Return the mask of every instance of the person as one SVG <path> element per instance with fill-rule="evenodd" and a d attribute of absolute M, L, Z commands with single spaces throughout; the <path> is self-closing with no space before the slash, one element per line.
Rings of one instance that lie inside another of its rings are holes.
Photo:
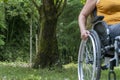
<path fill-rule="evenodd" d="M 92 12 L 95 8 L 96 6 L 97 10 L 96 12 L 97 16 L 104 16 L 103 22 L 104 20 L 107 24 L 110 31 L 110 36 L 111 38 L 115 38 L 116 36 L 120 35 L 120 1 L 116 0 L 86 0 L 86 2 L 81 12 L 80 13 L 79 17 L 78 18 L 79 25 L 81 34 L 81 38 L 84 40 L 87 39 L 88 35 L 90 32 L 87 30 L 86 23 L 88 17 Z"/>
<path fill-rule="evenodd" d="M 109 35 L 111 39 L 113 39 L 117 36 L 120 35 L 120 1 L 116 0 L 86 0 L 86 2 L 84 6 L 79 15 L 78 20 L 80 30 L 81 34 L 81 38 L 84 40 L 86 40 L 90 32 L 89 33 L 89 29 L 88 31 L 86 25 L 87 24 L 87 20 L 88 16 L 92 13 L 95 8 L 96 8 L 96 12 L 97 16 L 104 16 L 103 22 L 104 20 L 108 26 L 109 31 Z M 105 57 L 105 64 L 106 64 L 108 63 L 110 59 L 109 57 Z"/>

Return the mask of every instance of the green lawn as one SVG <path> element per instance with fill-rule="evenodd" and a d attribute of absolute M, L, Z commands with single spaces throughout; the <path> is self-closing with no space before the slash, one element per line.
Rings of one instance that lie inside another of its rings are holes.
<path fill-rule="evenodd" d="M 77 80 L 77 68 L 75 64 L 71 64 L 64 66 L 64 69 L 56 69 L 52 70 L 46 69 L 37 69 L 39 70 L 30 68 L 24 63 L 2 63 L 1 61 L 0 66 L 0 80 Z"/>
<path fill-rule="evenodd" d="M 77 73 L 77 65 L 72 63 L 67 65 L 62 66 L 65 68 L 61 69 L 58 69 L 56 68 L 52 70 L 46 69 L 33 69 L 29 67 L 27 63 L 17 62 L 11 63 L 3 62 L 5 63 L 1 62 L 0 63 L 0 80 L 78 80 Z M 102 71 L 101 80 L 108 80 L 107 77 L 107 72 L 109 71 L 105 70 L 107 71 Z M 117 75 L 117 80 L 120 80 L 120 68 L 116 68 L 115 70 Z"/>
<path fill-rule="evenodd" d="M 101 76 L 101 80 L 108 80 L 108 73 L 109 71 L 108 70 L 104 70 L 103 72 L 102 70 Z M 116 78 L 117 76 L 116 80 L 120 80 L 120 67 L 115 67 L 115 68 Z M 115 79 L 110 79 L 113 80 Z"/>

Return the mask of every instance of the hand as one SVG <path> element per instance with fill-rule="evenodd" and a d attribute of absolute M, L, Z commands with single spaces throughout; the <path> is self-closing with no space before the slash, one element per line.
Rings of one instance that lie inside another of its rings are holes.
<path fill-rule="evenodd" d="M 81 33 L 81 37 L 84 41 L 85 40 L 89 37 L 87 36 L 91 33 L 87 30 L 82 30 Z"/>

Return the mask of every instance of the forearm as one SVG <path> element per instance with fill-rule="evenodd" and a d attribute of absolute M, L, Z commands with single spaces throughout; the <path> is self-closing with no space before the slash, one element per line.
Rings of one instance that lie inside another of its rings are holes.
<path fill-rule="evenodd" d="M 79 23 L 79 27 L 81 32 L 84 30 L 86 30 L 86 21 L 87 17 L 82 14 L 80 14 L 78 19 Z"/>
<path fill-rule="evenodd" d="M 87 18 L 90 13 L 94 10 L 96 4 L 96 0 L 87 0 L 86 3 L 81 12 L 78 19 L 80 31 L 81 33 L 81 38 L 85 40 L 85 38 L 86 40 L 89 34 L 89 32 L 86 28 Z"/>
<path fill-rule="evenodd" d="M 79 21 L 78 19 L 79 23 L 79 26 L 81 31 L 86 30 L 86 28 L 87 18 L 94 9 L 96 5 L 96 1 L 98 0 L 87 0 L 85 5 L 81 11 L 80 15 L 79 16 Z"/>

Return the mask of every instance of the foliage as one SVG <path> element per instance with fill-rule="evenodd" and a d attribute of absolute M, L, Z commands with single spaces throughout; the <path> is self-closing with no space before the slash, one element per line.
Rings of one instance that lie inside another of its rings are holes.
<path fill-rule="evenodd" d="M 4 3 L 2 2 L 0 2 L 0 46 L 5 44 L 4 39 L 5 37 L 3 33 L 6 28 L 5 21 L 4 6 Z"/>
<path fill-rule="evenodd" d="M 36 24 L 39 25 L 37 24 L 38 18 L 38 14 L 34 6 L 32 6 L 29 0 L 9 0 L 5 3 L 4 4 L 4 8 L 5 10 L 3 14 L 5 14 L 6 30 L 4 30 L 4 34 L 5 38 L 4 41 L 6 44 L 0 48 L 1 50 L 0 57 L 0 61 L 1 59 L 4 60 L 8 60 L 12 59 L 12 61 L 15 60 L 20 57 L 23 58 L 23 56 L 28 58 L 29 56 L 29 36 L 30 38 L 29 34 L 30 30 L 29 27 L 31 23 L 31 19 L 32 20 L 32 24 L 34 29 L 33 31 L 33 35 L 36 33 Z M 33 37 L 34 41 L 33 46 L 35 43 L 35 41 L 34 36 Z M 35 48 L 34 46 L 33 48 Z M 33 13 L 34 12 L 36 13 Z"/>
<path fill-rule="evenodd" d="M 1 17 L 0 24 L 0 45 L 4 45 L 2 46 L 0 46 L 0 51 L 1 49 L 0 56 L 0 60 L 6 60 L 13 61 L 17 60 L 28 61 L 29 55 L 29 36 L 30 38 L 29 31 L 30 33 L 29 27 L 32 23 L 33 26 L 33 52 L 35 52 L 35 35 L 37 31 L 38 33 L 40 29 L 39 22 L 39 16 L 37 11 L 35 7 L 31 1 L 29 0 L 6 0 L 5 3 L 3 2 L 0 3 L 0 19 Z M 77 19 L 80 11 L 83 5 L 83 3 L 81 3 L 81 0 L 67 0 L 67 5 L 59 19 L 57 27 L 57 35 L 58 45 L 60 53 L 60 61 L 63 63 L 68 63 L 72 61 L 77 61 L 77 56 L 79 45 L 80 39 L 78 23 Z M 41 2 L 42 1 L 36 0 L 38 6 L 42 5 Z M 53 0 L 55 1 L 54 4 L 58 3 L 56 1 L 58 0 Z M 61 13 L 62 9 L 60 6 L 60 11 Z M 34 53 L 33 57 L 35 55 Z M 32 19 L 32 22 L 31 21 Z"/>
<path fill-rule="evenodd" d="M 80 0 L 81 4 L 85 4 L 85 1 L 87 0 Z"/>
<path fill-rule="evenodd" d="M 63 13 L 59 19 L 58 26 L 57 32 L 58 31 L 57 37 L 58 35 L 58 40 L 60 53 L 60 57 L 62 62 L 64 63 L 68 63 L 72 61 L 77 61 L 78 50 L 80 41 L 80 36 L 78 24 L 78 17 L 80 10 L 82 6 L 81 4 L 80 6 L 80 1 L 76 0 L 68 0 L 67 6 L 66 7 Z"/>

